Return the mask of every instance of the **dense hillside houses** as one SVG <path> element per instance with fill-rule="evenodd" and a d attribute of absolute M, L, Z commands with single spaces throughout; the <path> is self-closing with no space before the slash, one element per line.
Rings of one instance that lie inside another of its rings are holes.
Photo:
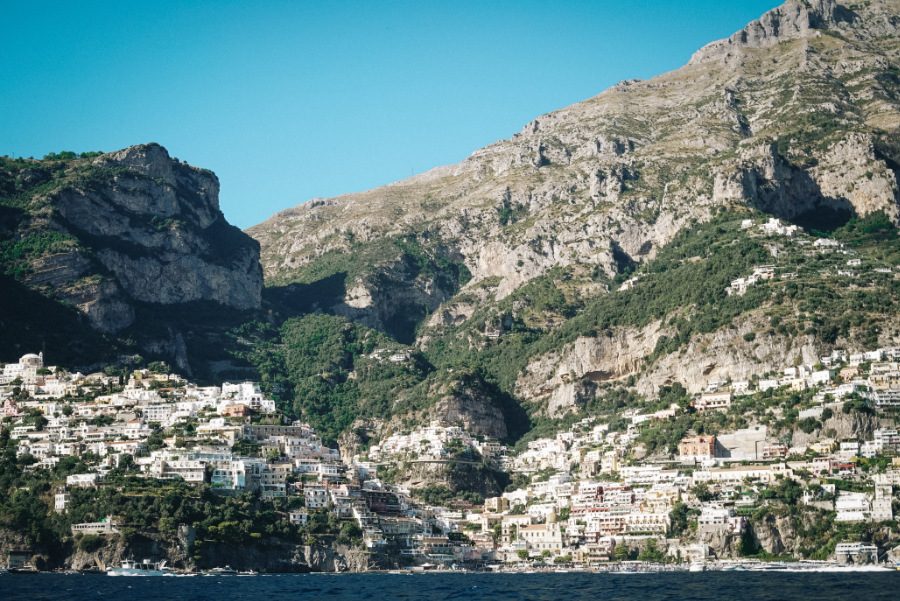
<path fill-rule="evenodd" d="M 70 373 L 63 368 L 44 365 L 43 355 L 28 354 L 2 368 L 3 428 L 8 432 L 20 464 L 33 473 L 50 472 L 75 458 L 84 469 L 57 482 L 50 500 L 52 511 L 63 516 L 75 491 L 101 491 L 112 474 L 127 473 L 150 482 L 182 482 L 224 495 L 255 494 L 264 502 L 277 503 L 290 525 L 307 529 L 319 516 L 355 527 L 360 548 L 371 556 L 414 564 L 521 566 L 539 564 L 590 566 L 636 558 L 657 562 L 705 562 L 781 554 L 847 561 L 882 561 L 899 541 L 895 527 L 887 538 L 857 540 L 867 529 L 896 523 L 900 485 L 900 440 L 896 420 L 900 382 L 900 348 L 834 352 L 812 365 L 788 365 L 780 372 L 750 381 L 713 382 L 704 391 L 650 412 L 628 408 L 614 421 L 588 416 L 548 437 L 532 439 L 513 450 L 499 442 L 435 420 L 428 425 L 387 436 L 351 458 L 326 445 L 308 423 L 287 421 L 254 381 L 199 387 L 159 365 L 114 375 Z M 402 462 L 482 464 L 507 473 L 513 481 L 501 495 L 474 502 L 471 496 L 431 504 L 390 477 L 393 468 Z M 822 546 L 771 547 L 758 521 L 778 514 L 778 503 L 791 503 L 795 511 L 815 512 L 839 531 Z M 671 445 L 651 448 L 653 434 L 686 418 L 719 424 L 715 431 L 687 431 Z M 72 537 L 119 535 L 117 515 L 72 525 Z M 751 400 L 759 407 L 783 397 L 788 405 L 771 404 L 756 419 L 729 427 L 729 418 Z M 861 423 L 866 427 L 824 427 L 835 420 Z M 787 410 L 795 436 L 784 437 Z M 875 546 L 875 552 L 855 553 L 853 545 Z"/>
<path fill-rule="evenodd" d="M 444 426 L 437 420 L 429 425 L 415 430 L 407 434 L 393 434 L 380 443 L 370 447 L 367 454 L 370 461 L 398 461 L 404 459 L 416 461 L 440 461 L 468 452 L 493 465 L 502 466 L 506 464 L 508 449 L 496 440 L 474 437 L 458 426 Z"/>

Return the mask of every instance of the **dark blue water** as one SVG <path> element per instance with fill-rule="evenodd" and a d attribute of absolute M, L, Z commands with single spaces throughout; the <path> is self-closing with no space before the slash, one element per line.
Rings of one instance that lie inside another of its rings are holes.
<path fill-rule="evenodd" d="M 434 574 L 412 575 L 371 574 L 323 575 L 319 574 L 242 577 L 109 577 L 102 575 L 0 575 L 0 601 L 88 600 L 139 601 L 206 600 L 210 601 L 291 599 L 373 601 L 440 600 L 528 600 L 541 601 L 608 600 L 641 601 L 671 600 L 748 601 L 770 600 L 775 601 L 863 601 L 900 600 L 900 572 L 880 573 L 722 573 L 675 573 L 623 575 L 574 573 L 568 574 Z"/>

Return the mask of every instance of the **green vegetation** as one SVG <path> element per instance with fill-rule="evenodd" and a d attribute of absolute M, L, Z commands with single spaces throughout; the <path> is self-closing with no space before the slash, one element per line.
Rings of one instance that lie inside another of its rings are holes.
<path fill-rule="evenodd" d="M 250 362 L 259 368 L 264 386 L 278 396 L 284 408 L 312 422 L 331 441 L 357 418 L 408 415 L 427 408 L 443 393 L 473 391 L 503 406 L 506 416 L 518 415 L 513 440 L 524 442 L 572 426 L 582 415 L 595 415 L 610 420 L 613 431 L 622 427 L 615 416 L 626 406 L 653 412 L 675 403 L 686 408 L 689 398 L 680 386 L 662 390 L 658 398 L 642 399 L 626 386 L 588 383 L 593 391 L 579 410 L 557 419 L 542 417 L 539 407 L 524 407 L 514 393 L 517 380 L 530 359 L 561 348 L 581 336 L 612 336 L 614 327 L 643 327 L 657 319 L 672 332 L 660 338 L 648 362 L 681 350 L 696 335 L 719 330 L 749 311 L 762 312 L 769 320 L 769 327 L 741 334 L 744 344 L 762 344 L 767 337 L 812 334 L 829 343 L 840 337 L 871 344 L 879 326 L 896 313 L 897 283 L 893 278 L 876 276 L 864 286 L 847 287 L 841 280 L 821 274 L 844 264 L 843 255 L 808 252 L 809 247 L 787 242 L 778 259 L 778 271 L 796 271 L 794 279 L 760 281 L 743 296 L 728 296 L 725 291 L 732 279 L 749 274 L 756 265 L 774 262 L 763 238 L 748 235 L 739 224 L 749 214 L 723 212 L 711 221 L 683 231 L 652 260 L 636 268 L 637 283 L 632 289 L 585 298 L 579 292 L 585 277 L 559 267 L 526 284 L 504 299 L 478 309 L 463 325 L 430 331 L 428 349 L 408 363 L 395 364 L 367 357 L 375 348 L 402 349 L 386 335 L 336 316 L 314 314 L 286 320 L 280 327 L 257 324 L 239 334 L 254 341 Z M 805 394 L 770 391 L 738 400 L 730 412 L 682 413 L 678 418 L 655 423 L 643 429 L 639 439 L 649 452 L 674 453 L 678 441 L 688 432 L 711 433 L 744 426 L 753 418 L 787 434 L 794 426 L 797 411 L 808 401 Z M 881 213 L 847 221 L 826 235 L 840 240 L 865 260 L 890 266 L 900 260 L 900 248 L 895 229 Z M 452 263 L 441 263 L 414 238 L 399 238 L 362 251 L 394 257 L 399 253 L 419 271 L 452 269 Z M 310 264 L 316 278 L 350 266 L 327 259 Z M 796 425 L 808 433 L 822 427 L 818 420 L 808 419 Z M 486 341 L 483 332 L 498 328 L 500 337 Z M 450 280 L 458 281 L 461 272 L 451 272 Z M 865 406 L 850 405 L 854 411 L 866 411 Z M 775 409 L 787 412 L 777 418 Z"/>
<path fill-rule="evenodd" d="M 666 563 L 667 559 L 664 551 L 657 546 L 656 540 L 651 538 L 645 544 L 638 556 L 638 560 L 643 561 L 657 563 Z"/>
<path fill-rule="evenodd" d="M 113 515 L 122 536 L 128 539 L 138 535 L 157 534 L 173 544 L 181 524 L 195 527 L 196 541 L 189 553 L 203 565 L 205 548 L 216 544 L 241 545 L 255 544 L 264 538 L 310 543 L 317 539 L 336 540 L 342 544 L 357 545 L 361 540 L 361 534 L 355 524 L 344 523 L 323 512 L 312 513 L 307 529 L 300 528 L 288 522 L 285 503 L 281 500 L 266 501 L 251 493 L 234 496 L 218 496 L 207 484 L 199 487 L 176 481 L 159 481 L 137 477 L 126 468 L 115 469 L 97 489 L 69 488 L 66 514 L 57 514 L 49 511 L 53 491 L 64 482 L 66 475 L 85 469 L 85 465 L 73 457 L 61 460 L 52 473 L 44 470 L 28 472 L 23 469 L 29 460 L 15 455 L 15 441 L 10 438 L 8 428 L 0 430 L 0 489 L 10 493 L 0 496 L 0 528 L 22 534 L 28 543 L 52 557 L 57 557 L 72 543 L 84 552 L 94 552 L 105 544 L 105 537 L 94 535 L 72 537 L 69 530 L 74 523 L 97 521 Z"/>
<path fill-rule="evenodd" d="M 428 329 L 428 348 L 396 363 L 385 358 L 395 352 L 407 353 L 429 309 L 418 301 L 402 299 L 387 309 L 383 333 L 327 312 L 352 282 L 362 278 L 375 289 L 388 292 L 423 280 L 452 296 L 471 277 L 458 255 L 432 230 L 359 243 L 347 234 L 348 250 L 326 253 L 265 292 L 265 311 L 254 313 L 229 312 L 200 303 L 170 308 L 138 306 L 138 324 L 111 342 L 56 305 L 45 323 L 60 321 L 63 336 L 91 349 L 80 357 L 134 350 L 147 341 L 169 340 L 175 330 L 183 336 L 193 371 L 200 381 L 256 376 L 290 416 L 308 420 L 331 442 L 360 418 L 404 418 L 412 425 L 441 397 L 474 397 L 502 410 L 513 442 L 528 440 L 572 425 L 585 414 L 606 417 L 614 431 L 627 425 L 615 416 L 626 406 L 650 411 L 688 402 L 683 392 L 643 400 L 630 389 L 634 381 L 606 384 L 600 379 L 585 382 L 584 403 L 568 415 L 548 420 L 541 406 L 526 406 L 517 395 L 516 383 L 527 363 L 585 336 L 614 338 L 624 328 L 641 328 L 658 321 L 666 330 L 643 367 L 684 348 L 699 335 L 728 327 L 737 318 L 751 311 L 769 323 L 735 337 L 740 344 L 766 344 L 770 337 L 810 334 L 827 343 L 843 340 L 870 347 L 898 311 L 899 283 L 894 277 L 869 270 L 852 284 L 834 274 L 846 261 L 843 254 L 810 252 L 810 245 L 783 244 L 776 261 L 767 247 L 773 241 L 748 234 L 740 228 L 740 220 L 758 213 L 721 211 L 712 221 L 684 229 L 651 260 L 639 265 L 619 249 L 613 249 L 620 272 L 615 279 L 584 266 L 554 268 L 497 302 L 486 303 L 462 324 Z M 0 158 L 0 256 L 13 293 L 0 300 L 0 309 L 12 299 L 21 315 L 36 315 L 38 305 L 19 282 L 35 257 L 76 248 L 80 242 L 54 230 L 21 227 L 36 211 L 48 209 L 41 200 L 60 185 L 93 186 L 107 181 L 116 171 L 90 166 L 87 157 L 61 151 L 41 162 Z M 736 403 L 734 411 L 704 415 L 689 413 L 642 429 L 640 440 L 650 453 L 671 453 L 686 432 L 714 432 L 745 425 L 751 414 L 787 435 L 805 398 L 789 399 L 773 392 Z M 841 241 L 867 264 L 894 267 L 900 260 L 897 231 L 883 213 L 861 218 L 837 219 L 818 233 Z M 754 266 L 773 262 L 796 277 L 759 282 L 741 297 L 724 292 L 732 279 L 749 274 Z M 6 321 L 0 311 L 0 326 L 8 326 L 13 349 L 36 337 L 16 322 L 38 321 L 30 318 Z M 500 221 L 516 229 L 520 208 L 505 201 L 498 211 Z M 234 231 L 223 228 L 217 235 L 222 249 L 230 246 Z M 809 418 L 797 424 L 806 433 L 824 426 Z M 844 411 L 865 412 L 871 408 L 852 399 Z M 146 225 L 165 230 L 180 225 L 159 219 Z M 620 283 L 631 274 L 638 278 L 631 289 L 618 291 Z M 661 175 L 647 169 L 631 186 Z M 228 367 L 207 370 L 212 363 Z M 776 418 L 775 407 L 787 412 Z M 596 294 L 605 285 L 611 292 Z"/>
<path fill-rule="evenodd" d="M 514 223 L 520 220 L 523 216 L 527 215 L 527 207 L 516 204 L 514 206 L 506 196 L 497 210 L 499 223 L 503 226 L 506 226 Z"/>
<path fill-rule="evenodd" d="M 321 314 L 311 314 L 288 320 L 277 331 L 263 326 L 242 329 L 242 334 L 258 336 L 248 357 L 259 369 L 263 382 L 277 397 L 283 409 L 310 422 L 326 440 L 333 441 L 358 417 L 388 417 L 398 392 L 413 387 L 422 382 L 430 367 L 414 352 L 406 362 L 389 361 L 390 354 L 402 351 L 402 347 L 383 334 L 351 322 L 343 317 Z M 381 351 L 379 356 L 371 356 L 376 349 Z"/>
<path fill-rule="evenodd" d="M 725 290 L 732 279 L 750 272 L 753 266 L 768 261 L 768 254 L 760 242 L 738 235 L 741 216 L 724 215 L 711 222 L 683 232 L 654 259 L 636 272 L 641 276 L 640 283 L 631 290 L 600 296 L 588 302 L 557 328 L 545 331 L 517 322 L 494 344 L 476 354 L 465 341 L 467 334 L 471 336 L 485 310 L 476 313 L 462 331 L 454 331 L 430 343 L 428 357 L 438 367 L 473 363 L 505 390 L 512 390 L 516 379 L 529 358 L 559 348 L 581 336 L 603 336 L 614 326 L 643 326 L 655 319 L 668 318 L 677 335 L 659 340 L 655 356 L 678 350 L 695 333 L 709 332 L 729 323 L 738 314 L 761 305 L 770 294 L 766 286 L 758 286 L 742 297 L 727 296 Z M 531 283 L 498 305 L 501 311 L 520 300 L 541 289 L 542 283 Z M 548 306 L 558 307 L 561 301 L 558 290 L 544 288 Z"/>
<path fill-rule="evenodd" d="M 30 261 L 36 258 L 55 253 L 73 250 L 77 247 L 77 242 L 71 236 L 54 231 L 39 231 L 25 234 L 23 238 L 0 240 L 0 265 L 2 265 L 3 273 L 19 279 L 25 275 L 30 270 Z"/>

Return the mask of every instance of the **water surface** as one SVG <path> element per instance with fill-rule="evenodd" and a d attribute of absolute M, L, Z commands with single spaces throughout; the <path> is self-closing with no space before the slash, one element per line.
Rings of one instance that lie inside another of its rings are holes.
<path fill-rule="evenodd" d="M 207 601 L 343 600 L 351 601 L 458 600 L 479 600 L 574 601 L 579 600 L 664 601 L 756 601 L 761 600 L 784 601 L 863 601 L 900 600 L 900 571 L 879 573 L 868 572 L 846 573 L 722 572 L 690 573 L 608 574 L 569 573 L 559 574 L 341 574 L 266 575 L 249 577 L 224 576 L 168 577 L 109 577 L 102 575 L 72 575 L 50 574 L 26 575 L 0 574 L 0 601 L 96 601 L 101 600 L 130 601 L 155 601 L 190 600 Z"/>

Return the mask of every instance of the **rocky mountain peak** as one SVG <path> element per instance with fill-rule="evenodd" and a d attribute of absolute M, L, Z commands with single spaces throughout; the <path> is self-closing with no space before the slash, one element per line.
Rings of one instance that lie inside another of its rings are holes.
<path fill-rule="evenodd" d="M 131 146 L 124 149 L 104 154 L 94 160 L 94 164 L 102 166 L 115 165 L 126 167 L 134 171 L 150 177 L 158 177 L 174 184 L 175 180 L 171 156 L 164 147 L 156 143 L 148 143 Z"/>
<path fill-rule="evenodd" d="M 7 243 L 34 246 L 35 250 L 22 257 L 16 267 L 22 282 L 82 311 L 96 329 L 116 333 L 136 322 L 136 302 L 163 305 L 210 301 L 241 311 L 260 307 L 262 282 L 258 244 L 224 219 L 218 203 L 219 181 L 213 172 L 173 159 L 163 146 L 151 142 L 92 157 L 80 157 L 60 161 L 4 162 L 4 174 L 20 183 L 19 198 L 28 198 Z M 28 169 L 42 174 L 29 185 L 18 174 Z M 59 242 L 39 245 L 27 241 L 49 237 Z"/>
<path fill-rule="evenodd" d="M 780 42 L 817 35 L 819 31 L 832 28 L 847 28 L 860 19 L 859 15 L 852 10 L 834 0 L 789 0 L 785 3 L 769 11 L 728 38 L 710 43 L 694 54 L 690 63 L 695 64 L 713 60 L 728 60 L 743 49 L 768 47 Z"/>
<path fill-rule="evenodd" d="M 187 215 L 202 228 L 207 227 L 221 217 L 218 198 L 219 190 L 219 180 L 213 172 L 192 166 L 171 157 L 166 149 L 157 143 L 150 143 L 132 146 L 118 151 L 103 154 L 92 161 L 95 168 L 116 171 L 115 183 L 118 187 L 131 189 L 135 194 L 119 195 L 109 199 L 120 203 L 124 209 L 152 217 L 163 218 Z M 158 189 L 152 194 L 147 186 L 151 184 Z"/>
<path fill-rule="evenodd" d="M 617 269 L 609 248 L 621 248 L 625 261 L 649 258 L 689 220 L 706 220 L 716 204 L 736 202 L 777 210 L 780 216 L 791 218 L 820 206 L 839 207 L 862 215 L 880 210 L 897 220 L 896 178 L 887 146 L 900 125 L 895 78 L 890 71 L 897 58 L 896 30 L 900 22 L 900 0 L 872 0 L 847 6 L 832 0 L 789 0 L 732 36 L 701 49 L 690 65 L 645 81 L 625 81 L 592 98 L 532 120 L 518 134 L 477 151 L 461 163 L 371 191 L 301 205 L 247 231 L 261 242 L 265 275 L 283 281 L 301 277 L 324 255 L 347 252 L 369 241 L 426 230 L 439 232 L 445 246 L 459 252 L 473 276 L 471 284 L 499 277 L 498 297 L 554 267 L 585 263 L 611 276 Z M 843 176 L 837 148 L 852 148 L 870 175 L 865 187 Z M 744 159 L 748 149 L 769 148 L 768 155 Z"/>

